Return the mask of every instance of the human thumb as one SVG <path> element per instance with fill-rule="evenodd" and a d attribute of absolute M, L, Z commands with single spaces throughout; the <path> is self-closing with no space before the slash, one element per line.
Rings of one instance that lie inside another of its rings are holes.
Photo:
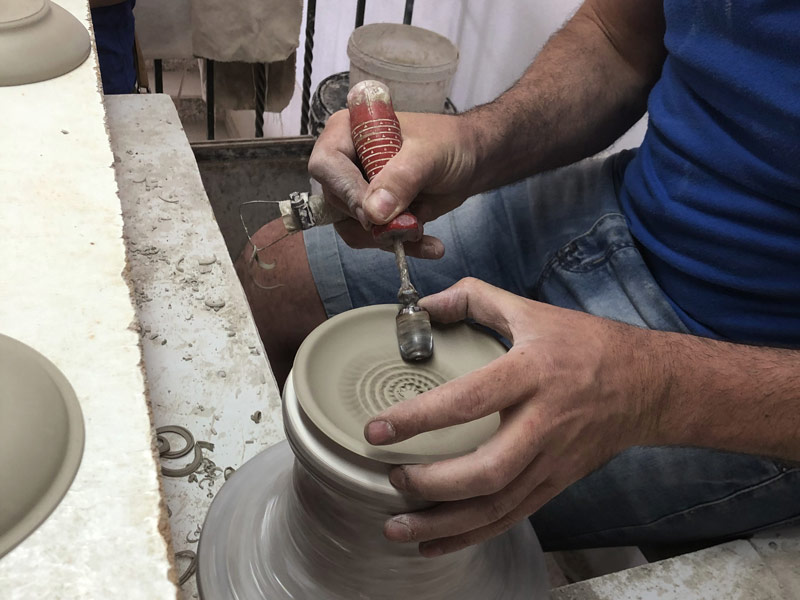
<path fill-rule="evenodd" d="M 369 220 L 374 223 L 379 224 L 383 224 L 389 222 L 398 214 L 402 211 L 404 207 L 394 194 L 386 188 L 378 188 L 370 193 L 364 201 L 364 210 Z"/>
<path fill-rule="evenodd" d="M 406 210 L 417 197 L 430 178 L 431 161 L 425 161 L 416 156 L 412 148 L 408 148 L 404 145 L 396 155 L 387 162 L 382 170 L 373 177 L 362 205 L 367 218 L 374 224 L 383 224 L 387 223 Z"/>

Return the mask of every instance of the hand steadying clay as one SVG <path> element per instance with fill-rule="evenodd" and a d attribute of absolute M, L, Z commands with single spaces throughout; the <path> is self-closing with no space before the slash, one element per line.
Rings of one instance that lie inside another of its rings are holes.
<path fill-rule="evenodd" d="M 426 557 L 450 552 L 500 534 L 536 510 L 570 484 L 597 468 L 624 448 L 654 439 L 660 390 L 652 383 L 660 379 L 649 364 L 648 333 L 630 326 L 528 300 L 473 279 L 466 279 L 445 291 L 422 300 L 435 321 L 450 323 L 470 318 L 497 331 L 514 343 L 509 353 L 481 369 L 392 407 L 374 418 L 365 429 L 367 440 L 376 444 L 399 442 L 422 432 L 462 423 L 499 411 L 502 422 L 494 436 L 472 454 L 427 465 L 410 465 L 392 469 L 390 482 L 405 493 L 443 503 L 427 511 L 397 516 L 386 523 L 384 533 L 390 540 L 424 542 L 419 549 Z"/>
<path fill-rule="evenodd" d="M 445 291 L 420 301 L 434 321 L 449 323 L 469 318 L 502 334 L 514 344 L 507 354 L 484 367 L 384 411 L 367 424 L 364 435 L 371 444 L 395 443 L 422 433 L 469 421 L 499 411 L 502 423 L 492 438 L 471 454 L 430 464 L 401 466 L 392 469 L 389 481 L 404 493 L 442 503 L 429 510 L 396 516 L 385 523 L 384 534 L 395 542 L 419 541 L 421 554 L 432 557 L 495 537 L 537 510 L 570 485 L 596 469 L 630 446 L 690 445 L 780 456 L 798 460 L 800 451 L 787 437 L 763 435 L 771 427 L 791 428 L 798 418 L 780 398 L 790 379 L 771 378 L 770 371 L 788 368 L 792 352 L 736 345 L 680 334 L 652 331 L 525 299 L 475 279 L 465 279 Z M 747 386 L 755 377 L 763 381 L 758 402 L 752 403 Z M 738 424 L 748 423 L 747 432 Z"/>

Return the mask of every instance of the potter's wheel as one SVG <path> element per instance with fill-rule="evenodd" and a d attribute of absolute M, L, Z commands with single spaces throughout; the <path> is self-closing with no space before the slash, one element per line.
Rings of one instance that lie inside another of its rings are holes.
<path fill-rule="evenodd" d="M 410 598 L 417 600 L 540 600 L 547 597 L 548 583 L 541 549 L 527 520 L 497 538 L 450 555 L 429 559 L 420 556 L 416 544 L 391 543 L 382 536 L 382 522 L 392 514 L 426 508 L 426 504 L 403 497 L 389 482 L 388 473 L 392 463 L 355 453 L 339 439 L 360 435 L 365 421 L 382 408 L 382 402 L 394 400 L 401 385 L 430 385 L 434 378 L 450 378 L 478 367 L 504 352 L 495 340 L 464 325 L 437 331 L 435 344 L 442 361 L 411 366 L 393 363 L 390 348 L 399 359 L 394 332 L 395 306 L 361 308 L 344 315 L 369 324 L 364 328 L 339 329 L 350 319 L 337 317 L 322 324 L 307 340 L 284 390 L 283 414 L 288 443 L 282 442 L 253 458 L 234 473 L 215 497 L 204 524 L 198 550 L 198 586 L 204 600 L 282 600 L 315 598 L 390 600 Z M 478 434 L 467 429 L 459 447 L 429 446 L 437 456 L 422 456 L 426 461 L 471 450 L 494 432 L 497 422 L 489 421 Z M 340 411 L 325 403 L 342 399 L 343 389 L 350 389 L 356 398 Z M 388 450 L 400 456 L 423 452 L 426 445 Z M 357 396 L 359 389 L 371 390 L 375 405 Z M 362 360 L 360 377 L 347 363 L 355 358 Z M 312 390 L 319 400 L 303 402 L 300 397 Z M 375 371 L 380 368 L 393 371 L 381 382 Z M 348 337 L 345 345 L 331 343 L 338 336 Z M 372 360 L 363 359 L 365 350 L 371 352 Z M 325 428 L 316 425 L 321 413 Z M 323 380 L 332 380 L 334 385 L 320 385 Z M 337 438 L 328 432 L 338 427 Z M 483 346 L 484 352 L 475 352 L 475 346 Z"/>
<path fill-rule="evenodd" d="M 9 337 L 0 335 L 0 481 L 4 482 L 0 496 L 0 558 L 35 530 L 58 505 L 71 484 L 81 461 L 84 441 L 84 430 L 81 410 L 74 392 L 63 374 L 49 361 L 30 347 Z"/>

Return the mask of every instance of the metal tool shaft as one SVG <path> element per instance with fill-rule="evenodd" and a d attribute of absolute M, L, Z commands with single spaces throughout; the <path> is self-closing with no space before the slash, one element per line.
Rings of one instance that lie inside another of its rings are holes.
<path fill-rule="evenodd" d="M 403 307 L 415 306 L 419 299 L 419 294 L 411 282 L 403 241 L 399 238 L 393 239 L 393 246 L 396 262 L 400 276 L 401 284 L 398 293 L 398 300 Z"/>
<path fill-rule="evenodd" d="M 399 122 L 393 108 L 388 87 L 383 83 L 368 80 L 356 83 L 350 91 L 347 99 L 350 116 L 351 133 L 355 149 L 367 177 L 371 182 L 379 174 L 387 162 L 401 150 L 402 138 Z M 418 241 L 422 236 L 422 228 L 415 216 L 406 210 L 388 223 L 374 226 L 372 230 L 373 238 L 381 244 L 392 244 L 401 281 L 398 297 L 401 307 L 397 317 L 397 337 L 401 356 L 406 360 L 423 360 L 431 357 L 433 350 L 433 333 L 428 313 L 417 305 L 419 294 L 411 283 L 404 245 L 404 241 Z"/>

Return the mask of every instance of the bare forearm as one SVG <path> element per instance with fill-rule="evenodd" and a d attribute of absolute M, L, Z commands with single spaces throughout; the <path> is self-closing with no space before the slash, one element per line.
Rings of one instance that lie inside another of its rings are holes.
<path fill-rule="evenodd" d="M 463 116 L 474 135 L 477 156 L 475 192 L 498 186 L 538 172 L 574 162 L 606 147 L 633 124 L 645 111 L 647 94 L 660 73 L 664 58 L 662 1 L 652 0 L 588 0 L 562 30 L 554 35 L 523 76 L 513 87 L 492 103 L 478 107 Z"/>
<path fill-rule="evenodd" d="M 664 384 L 656 405 L 653 442 L 659 444 L 697 446 L 776 457 L 789 461 L 800 461 L 800 351 L 739 345 L 685 335 L 647 332 L 651 337 L 649 346 L 653 355 L 661 364 Z"/>

